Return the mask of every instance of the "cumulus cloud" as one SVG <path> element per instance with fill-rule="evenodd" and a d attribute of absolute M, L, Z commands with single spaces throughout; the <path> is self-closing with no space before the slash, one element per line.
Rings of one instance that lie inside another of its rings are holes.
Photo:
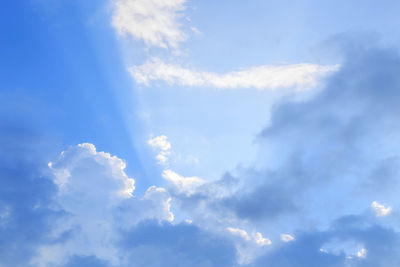
<path fill-rule="evenodd" d="M 67 212 L 68 216 L 62 220 L 55 221 L 52 233 L 54 237 L 66 235 L 69 237 L 63 242 L 41 246 L 39 255 L 33 259 L 32 263 L 38 266 L 47 266 L 53 264 L 61 265 L 66 263 L 70 258 L 76 255 L 94 255 L 100 260 L 119 265 L 119 258 L 115 243 L 119 238 L 119 229 L 129 229 L 142 220 L 149 219 L 171 221 L 175 218 L 170 210 L 171 199 L 166 189 L 150 186 L 142 197 L 133 196 L 134 186 L 134 179 L 129 177 L 125 172 L 126 163 L 119 158 L 108 153 L 97 151 L 93 144 L 83 143 L 63 151 L 56 160 L 52 161 L 49 166 L 54 175 L 54 181 L 59 189 L 58 193 L 53 203 L 60 209 Z"/>
<path fill-rule="evenodd" d="M 104 152 L 98 152 L 93 144 L 87 143 L 82 143 L 61 153 L 60 158 L 56 163 L 51 162 L 47 165 L 54 171 L 54 181 L 59 187 L 61 195 L 66 194 L 75 193 L 81 191 L 83 197 L 89 194 L 97 194 L 105 197 L 109 193 L 111 198 L 122 197 L 131 197 L 135 187 L 135 182 L 133 178 L 129 178 L 125 172 L 126 164 L 123 160 Z M 77 169 L 81 169 L 82 173 L 89 170 L 93 165 L 103 166 L 104 168 L 101 177 L 90 175 L 83 177 L 71 174 Z M 83 169 L 87 166 L 88 170 Z"/>
<path fill-rule="evenodd" d="M 179 21 L 181 14 L 185 7 L 186 0 L 116 0 L 112 20 L 112 24 L 118 33 L 124 35 L 129 35 L 138 40 L 142 41 L 148 46 L 155 46 L 165 48 L 171 47 L 176 48 L 178 44 L 186 39 L 186 36 L 182 30 Z"/>
<path fill-rule="evenodd" d="M 376 216 L 378 217 L 382 217 L 386 216 L 390 214 L 392 210 L 392 207 L 388 206 L 385 207 L 384 205 L 379 203 L 380 202 L 374 201 L 371 203 L 371 207 L 374 211 Z"/>
<path fill-rule="evenodd" d="M 132 66 L 129 70 L 131 74 L 137 83 L 149 86 L 152 81 L 161 80 L 171 85 L 204 87 L 214 87 L 220 89 L 255 88 L 259 90 L 271 90 L 279 88 L 294 87 L 300 90 L 316 86 L 321 78 L 338 70 L 338 65 L 325 66 L 313 64 L 309 64 L 277 65 L 278 66 L 270 65 L 258 66 L 222 74 L 204 71 L 191 70 L 180 66 L 166 63 L 159 59 L 154 58 L 139 66 Z"/>

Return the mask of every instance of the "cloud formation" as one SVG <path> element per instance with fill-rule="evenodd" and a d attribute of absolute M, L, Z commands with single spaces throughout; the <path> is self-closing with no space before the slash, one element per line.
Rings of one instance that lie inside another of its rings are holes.
<path fill-rule="evenodd" d="M 164 176 L 172 185 L 171 190 L 152 185 L 140 196 L 135 194 L 134 179 L 127 174 L 124 160 L 97 150 L 93 144 L 86 143 L 69 147 L 51 160 L 39 153 L 50 142 L 36 139 L 35 131 L 22 127 L 12 120 L 0 117 L 0 145 L 3 156 L 0 160 L 1 183 L 0 192 L 0 265 L 9 266 L 151 266 L 236 266 L 239 262 L 243 266 L 353 266 L 375 266 L 390 267 L 400 265 L 400 240 L 397 224 L 398 192 L 400 186 L 396 169 L 399 163 L 400 144 L 395 137 L 400 134 L 398 119 L 400 96 L 400 57 L 396 51 L 374 47 L 354 50 L 349 49 L 345 64 L 327 80 L 325 88 L 308 100 L 301 102 L 284 101 L 276 105 L 269 123 L 256 138 L 260 148 L 260 165 L 239 168 L 214 181 L 193 177 L 184 177 L 169 169 L 165 170 Z M 166 137 L 149 142 L 163 151 L 172 149 Z M 29 119 L 24 119 L 22 124 L 28 124 Z M 183 222 L 188 218 L 190 223 Z"/>
<path fill-rule="evenodd" d="M 104 152 L 98 152 L 93 144 L 85 143 L 69 148 L 61 153 L 58 158 L 50 163 L 49 167 L 53 174 L 53 180 L 58 187 L 58 192 L 53 201 L 54 205 L 60 210 L 68 214 L 65 218 L 54 221 L 51 233 L 54 237 L 66 236 L 65 241 L 44 245 L 39 248 L 40 254 L 31 261 L 38 266 L 47 266 L 52 264 L 61 265 L 78 256 L 88 256 L 95 255 L 99 260 L 119 265 L 121 256 L 116 248 L 116 243 L 119 238 L 119 232 L 124 229 L 129 229 L 143 220 L 173 221 L 174 216 L 170 209 L 170 196 L 165 189 L 154 186 L 149 187 L 143 196 L 139 197 L 133 195 L 134 187 L 134 180 L 125 173 L 126 163 L 117 157 Z"/>
<path fill-rule="evenodd" d="M 138 40 L 142 41 L 148 46 L 155 46 L 163 48 L 176 48 L 180 42 L 184 41 L 186 37 L 181 28 L 179 21 L 180 13 L 184 10 L 186 0 L 116 0 L 112 20 L 112 24 L 118 33 L 124 35 L 128 35 Z"/>
<path fill-rule="evenodd" d="M 397 194 L 400 185 L 394 166 L 399 163 L 400 144 L 395 137 L 400 134 L 397 115 L 400 92 L 400 81 L 397 74 L 400 70 L 400 57 L 395 50 L 372 47 L 359 47 L 355 50 L 345 42 L 343 50 L 347 58 L 340 70 L 327 79 L 325 88 L 310 99 L 301 102 L 283 101 L 274 108 L 270 122 L 257 137 L 260 148 L 260 157 L 257 167 L 240 168 L 233 174 L 227 173 L 218 181 L 208 182 L 197 188 L 189 195 L 172 192 L 172 197 L 183 211 L 195 222 L 206 227 L 217 229 L 229 229 L 244 240 L 249 239 L 249 233 L 259 231 L 271 238 L 273 252 L 263 251 L 263 255 L 256 262 L 262 267 L 267 263 L 271 266 L 365 266 L 393 266 L 400 260 L 391 253 L 399 246 L 396 225 L 382 226 L 378 220 L 390 221 L 388 214 L 400 204 Z M 257 252 L 244 249 L 236 242 L 241 261 L 250 264 Z M 391 243 L 390 260 L 378 258 L 379 252 L 389 247 L 375 244 L 373 240 L 381 242 L 387 238 Z M 373 211 L 381 218 L 369 217 L 371 202 Z M 294 239 L 287 236 L 280 237 L 281 233 L 293 233 Z M 385 203 L 391 203 L 392 207 L 381 204 L 374 199 L 378 199 Z M 279 239 L 292 242 L 274 242 L 274 238 Z"/>
<path fill-rule="evenodd" d="M 148 86 L 154 81 L 163 81 L 170 85 L 186 86 L 193 87 L 210 87 L 222 89 L 254 88 L 258 90 L 271 90 L 279 88 L 294 87 L 299 90 L 306 89 L 316 86 L 320 79 L 338 70 L 339 65 L 324 66 L 313 64 L 305 64 L 307 63 L 280 66 L 268 65 L 254 67 L 222 74 L 204 71 L 191 70 L 180 66 L 166 63 L 159 59 L 154 58 L 139 66 L 132 66 L 129 70 L 132 76 L 138 84 L 142 84 Z"/>

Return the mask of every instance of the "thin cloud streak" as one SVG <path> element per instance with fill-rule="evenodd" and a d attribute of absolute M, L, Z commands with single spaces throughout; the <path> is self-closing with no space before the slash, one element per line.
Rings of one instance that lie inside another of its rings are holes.
<path fill-rule="evenodd" d="M 129 67 L 129 71 L 137 83 L 147 86 L 150 86 L 153 81 L 163 81 L 171 85 L 195 87 L 214 87 L 220 89 L 254 88 L 258 90 L 272 90 L 282 88 L 294 87 L 298 90 L 305 90 L 317 86 L 320 79 L 338 70 L 340 65 L 321 65 L 304 63 L 287 65 L 263 65 L 226 73 L 220 74 L 212 72 L 192 70 L 176 65 L 166 63 L 159 59 L 153 58 L 142 65 Z"/>

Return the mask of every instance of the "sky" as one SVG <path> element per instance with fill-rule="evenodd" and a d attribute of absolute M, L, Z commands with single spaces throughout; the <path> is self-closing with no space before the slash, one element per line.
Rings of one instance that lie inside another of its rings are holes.
<path fill-rule="evenodd" d="M 391 267 L 400 265 L 400 199 L 398 195 L 400 188 L 400 126 L 398 116 L 400 109 L 400 26 L 398 1 L 290 0 L 211 1 L 177 0 L 16 0 L 3 3 L 0 16 L 0 267 L 166 267 L 175 266 L 212 267 L 322 267 Z"/>

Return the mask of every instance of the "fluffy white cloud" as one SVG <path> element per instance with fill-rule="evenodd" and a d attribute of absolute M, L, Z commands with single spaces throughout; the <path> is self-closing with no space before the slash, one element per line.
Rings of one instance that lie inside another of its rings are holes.
<path fill-rule="evenodd" d="M 53 237 L 57 238 L 66 234 L 70 236 L 65 242 L 47 245 L 39 248 L 40 254 L 31 262 L 35 266 L 49 266 L 53 264 L 59 266 L 63 265 L 71 255 L 95 255 L 100 259 L 109 261 L 118 266 L 120 261 L 115 243 L 118 239 L 120 229 L 128 229 L 143 220 L 150 219 L 172 221 L 174 216 L 170 209 L 171 197 L 165 189 L 153 186 L 149 187 L 143 196 L 139 197 L 133 195 L 134 187 L 134 179 L 129 177 L 125 172 L 126 163 L 117 157 L 104 152 L 98 152 L 93 144 L 84 143 L 70 148 L 60 154 L 59 158 L 53 162 L 49 163 L 49 167 L 54 175 L 54 181 L 58 187 L 59 191 L 54 201 L 55 207 L 67 213 L 66 217 L 54 222 Z"/>
<path fill-rule="evenodd" d="M 272 243 L 270 239 L 263 237 L 262 233 L 256 232 L 253 237 L 256 244 L 262 246 L 267 245 L 271 245 Z"/>
<path fill-rule="evenodd" d="M 171 145 L 169 141 L 166 139 L 168 139 L 167 136 L 163 135 L 159 136 L 153 138 L 150 138 L 148 141 L 148 143 L 151 147 L 159 149 L 162 151 L 168 151 L 171 149 Z"/>
<path fill-rule="evenodd" d="M 48 165 L 54 173 L 54 181 L 59 187 L 60 191 L 60 195 L 66 195 L 81 192 L 81 197 L 86 196 L 117 197 L 131 197 L 135 187 L 135 182 L 133 178 L 129 178 L 124 171 L 126 167 L 126 163 L 117 157 L 104 152 L 98 152 L 93 144 L 83 143 L 69 149 L 61 153 L 60 157 L 56 163 L 50 162 Z M 101 166 L 102 171 L 93 175 L 93 166 Z"/>
<path fill-rule="evenodd" d="M 138 40 L 142 40 L 147 46 L 156 46 L 164 48 L 171 47 L 176 48 L 178 44 L 186 39 L 186 37 L 182 30 L 178 20 L 180 13 L 185 7 L 186 0 L 115 0 L 115 7 L 112 20 L 112 24 L 119 34 L 125 35 L 128 34 Z"/>
<path fill-rule="evenodd" d="M 282 241 L 285 242 L 290 242 L 294 240 L 295 239 L 292 235 L 288 234 L 281 234 L 280 236 Z"/>
<path fill-rule="evenodd" d="M 176 65 L 166 63 L 159 59 L 155 58 L 139 66 L 132 66 L 129 70 L 135 81 L 139 84 L 150 85 L 150 81 L 160 80 L 164 81 L 171 85 L 174 84 L 182 86 L 213 87 L 221 89 L 254 88 L 261 90 L 270 89 L 270 90 L 283 87 L 295 87 L 300 90 L 309 88 L 317 85 L 319 78 L 338 70 L 339 66 L 335 65 L 321 66 L 321 65 L 301 63 L 303 64 L 283 65 L 278 66 L 268 65 L 258 66 L 231 72 L 224 74 L 192 70 Z"/>
<path fill-rule="evenodd" d="M 168 158 L 171 153 L 171 145 L 169 141 L 168 140 L 167 136 L 163 135 L 159 136 L 157 136 L 148 140 L 148 145 L 155 149 L 159 150 L 159 152 L 156 157 L 157 160 L 159 164 L 165 164 L 168 162 Z"/>
<path fill-rule="evenodd" d="M 202 178 L 196 177 L 185 177 L 173 171 L 168 169 L 169 170 L 164 170 L 162 174 L 162 177 L 174 185 L 176 189 L 177 189 L 179 193 L 186 193 L 184 194 L 190 195 L 194 193 L 196 189 L 197 188 L 205 183 L 205 182 Z"/>
<path fill-rule="evenodd" d="M 386 216 L 390 214 L 392 210 L 392 207 L 388 206 L 386 207 L 382 204 L 376 201 L 373 201 L 371 205 L 371 207 L 374 211 L 376 216 L 378 217 L 382 217 Z"/>

